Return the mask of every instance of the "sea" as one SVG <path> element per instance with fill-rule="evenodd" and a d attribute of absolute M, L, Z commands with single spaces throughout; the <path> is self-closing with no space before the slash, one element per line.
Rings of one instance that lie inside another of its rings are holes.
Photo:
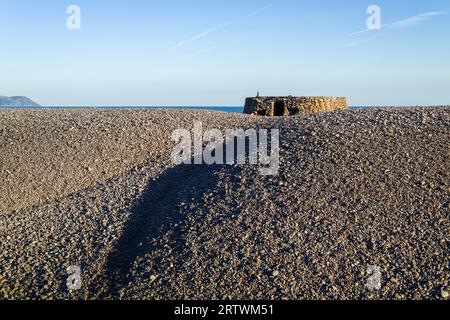
<path fill-rule="evenodd" d="M 202 110 L 219 111 L 224 112 L 239 113 L 243 113 L 245 107 L 223 106 L 169 106 L 171 107 L 163 106 L 101 106 L 97 107 L 87 106 L 44 106 L 22 107 L 4 107 L 0 106 L 0 109 L 24 109 L 22 108 L 31 109 L 70 109 L 83 108 L 106 109 L 162 109 L 181 109 Z M 354 106 L 349 109 L 369 108 L 370 107 L 358 106 Z"/>

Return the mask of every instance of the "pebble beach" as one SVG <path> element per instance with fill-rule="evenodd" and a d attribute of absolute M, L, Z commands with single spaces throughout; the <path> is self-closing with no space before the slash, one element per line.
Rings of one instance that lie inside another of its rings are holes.
<path fill-rule="evenodd" d="M 327 299 L 448 299 L 449 292 L 450 176 L 450 107 L 361 109 L 323 113 L 303 117 L 275 118 L 201 110 L 151 109 L 0 109 L 0 299 L 133 299 L 142 300 L 191 299 L 258 299 L 262 300 Z M 262 176 L 255 165 L 173 165 L 170 156 L 175 143 L 171 138 L 173 130 L 180 128 L 192 129 L 194 121 L 201 121 L 204 128 L 231 129 L 280 128 L 280 168 L 278 176 Z M 69 291 L 66 284 L 68 266 L 78 265 L 83 273 L 81 290 Z M 367 287 L 369 266 L 378 266 L 382 283 L 375 289 Z"/>

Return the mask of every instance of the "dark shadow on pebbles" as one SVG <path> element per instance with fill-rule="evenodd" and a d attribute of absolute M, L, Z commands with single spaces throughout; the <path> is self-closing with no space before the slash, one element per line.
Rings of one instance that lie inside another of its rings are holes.
<path fill-rule="evenodd" d="M 215 173 L 226 167 L 227 173 L 232 176 L 238 176 L 242 168 L 235 165 L 189 165 L 183 164 L 169 169 L 163 173 L 155 180 L 150 182 L 142 196 L 138 199 L 124 228 L 123 234 L 116 243 L 107 261 L 105 268 L 105 275 L 102 279 L 103 283 L 99 284 L 98 298 L 120 298 L 120 289 L 126 288 L 132 280 L 131 271 L 134 263 L 139 257 L 143 257 L 153 250 L 161 249 L 153 240 L 157 239 L 160 234 L 164 234 L 168 228 L 172 228 L 172 240 L 177 246 L 172 250 L 177 250 L 184 245 L 181 228 L 186 217 L 180 211 L 180 205 L 192 203 L 200 203 L 204 195 L 208 193 L 217 192 L 220 181 Z M 247 137 L 246 142 L 246 163 L 248 163 L 249 142 Z M 233 159 L 236 161 L 237 148 L 235 143 Z M 224 156 L 226 159 L 226 145 L 224 145 Z M 190 163 L 194 163 L 193 157 Z"/>
<path fill-rule="evenodd" d="M 143 256 L 152 249 L 151 240 L 164 230 L 164 226 L 171 226 L 181 223 L 184 217 L 178 212 L 178 206 L 183 203 L 187 203 L 201 199 L 204 193 L 215 188 L 218 182 L 213 173 L 219 166 L 195 165 L 180 165 L 166 171 L 154 181 L 150 182 L 142 197 L 138 200 L 120 238 L 113 249 L 106 266 L 106 278 L 108 289 L 107 296 L 116 298 L 120 296 L 119 289 L 126 287 L 131 280 L 129 274 L 135 260 L 139 257 Z"/>

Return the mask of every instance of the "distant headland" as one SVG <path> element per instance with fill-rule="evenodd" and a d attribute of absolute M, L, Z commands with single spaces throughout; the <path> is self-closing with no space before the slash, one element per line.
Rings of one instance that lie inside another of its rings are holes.
<path fill-rule="evenodd" d="M 40 105 L 28 98 L 24 96 L 11 96 L 13 97 L 0 96 L 0 107 L 39 107 Z"/>

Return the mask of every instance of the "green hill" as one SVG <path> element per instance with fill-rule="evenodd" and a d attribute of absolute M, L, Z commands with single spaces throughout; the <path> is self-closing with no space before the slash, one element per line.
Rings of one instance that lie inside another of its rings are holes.
<path fill-rule="evenodd" d="M 26 97 L 22 96 L 14 96 L 12 97 L 0 96 L 0 107 L 35 107 L 40 105 L 36 103 L 30 99 Z"/>

